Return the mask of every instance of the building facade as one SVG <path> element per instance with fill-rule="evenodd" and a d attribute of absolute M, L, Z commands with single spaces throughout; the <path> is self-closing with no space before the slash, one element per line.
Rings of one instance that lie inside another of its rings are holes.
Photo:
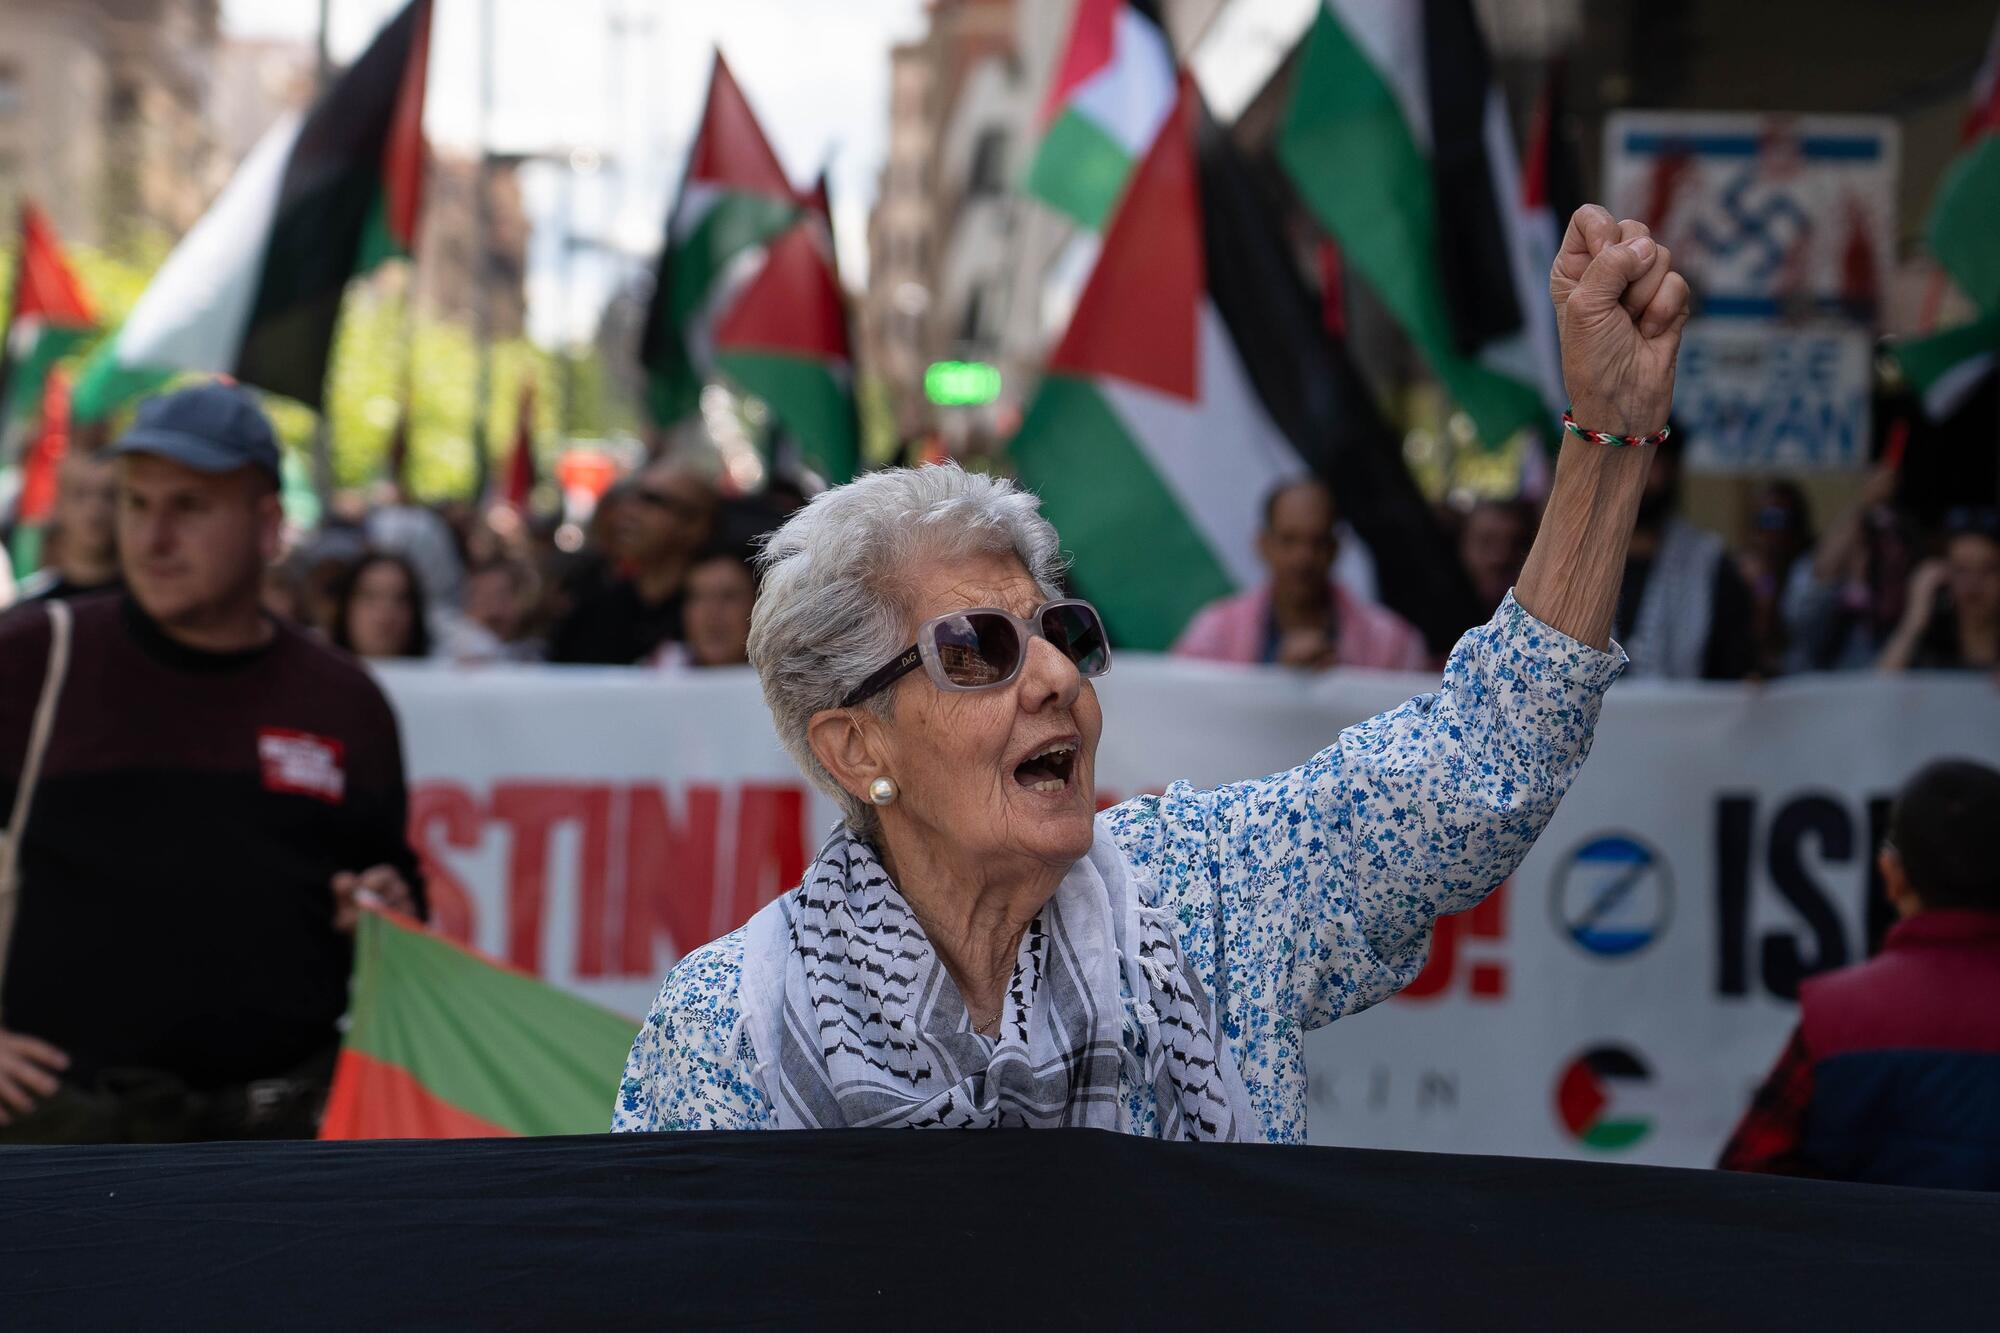
<path fill-rule="evenodd" d="M 207 114 L 207 96 L 220 40 L 218 0 L 0 0 L 0 206 L 10 211 L 22 196 L 32 197 L 48 212 L 67 241 L 120 247 L 147 230 L 176 238 L 199 216 L 226 175 L 228 162 L 217 150 Z"/>
<path fill-rule="evenodd" d="M 1095 254 L 1095 238 L 1078 234 L 1065 219 L 1020 192 L 1039 142 L 1041 108 L 1072 24 L 1076 0 L 938 0 L 929 10 L 930 29 L 922 39 L 893 51 L 890 150 L 870 227 L 870 285 L 864 305 L 864 344 L 870 365 L 889 391 L 899 432 L 907 441 L 926 436 L 955 456 L 974 457 L 994 451 L 1016 428 L 1052 339 L 1060 333 Z M 938 405 L 924 395 L 923 371 L 940 360 L 980 362 L 999 370 L 998 397 L 988 403 Z M 1202 36 L 1226 0 L 1168 0 L 1161 10 L 1177 49 L 1185 50 Z"/>

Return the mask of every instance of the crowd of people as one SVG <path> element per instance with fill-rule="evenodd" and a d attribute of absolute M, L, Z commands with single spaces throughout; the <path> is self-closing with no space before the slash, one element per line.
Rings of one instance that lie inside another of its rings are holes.
<path fill-rule="evenodd" d="M 742 664 L 758 579 L 754 544 L 804 500 L 798 488 L 778 484 L 753 497 L 723 496 L 698 468 L 655 461 L 612 485 L 580 527 L 460 502 L 421 505 L 391 494 L 368 506 L 346 497 L 314 531 L 297 535 L 265 574 L 265 607 L 359 657 L 455 663 L 534 662 L 649 666 L 677 670 Z M 1926 526 L 1897 504 L 1898 471 L 1886 464 L 1872 473 L 1853 501 L 1819 533 L 1803 489 L 1787 479 L 1763 481 L 1752 495 L 1748 538 L 1735 550 L 1681 513 L 1682 451 L 1671 438 L 1653 462 L 1617 607 L 1616 631 L 1638 677 L 1742 681 L 1824 671 L 2000 670 L 2000 510 L 1971 503 Z M 1172 649 L 1179 656 L 1304 669 L 1426 670 L 1442 662 L 1411 624 L 1375 599 L 1371 562 L 1341 518 L 1338 497 L 1322 481 L 1304 480 L 1281 488 L 1266 501 L 1257 546 L 1268 580 L 1196 614 Z M 43 567 L 19 580 L 17 599 L 79 597 L 120 582 L 113 510 L 115 481 L 108 452 L 73 450 L 63 459 Z M 1538 525 L 1538 507 L 1525 499 L 1485 499 L 1440 515 L 1483 616 L 1517 580 Z"/>
<path fill-rule="evenodd" d="M 751 498 L 724 498 L 696 469 L 652 463 L 607 490 L 582 528 L 529 518 L 506 506 L 482 510 L 466 503 L 420 505 L 391 494 L 368 506 L 344 496 L 314 531 L 290 534 L 263 574 L 263 606 L 272 614 L 361 659 L 473 664 L 541 662 L 649 666 L 673 670 L 742 664 L 757 584 L 752 543 L 803 498 L 778 487 Z M 116 531 L 114 458 L 107 450 L 70 450 L 61 464 L 54 515 L 42 541 L 43 564 L 16 584 L 15 601 L 74 599 L 123 585 Z"/>
<path fill-rule="evenodd" d="M 1694 525 L 1681 512 L 1683 449 L 1672 437 L 1653 458 L 1619 595 L 1614 632 L 1631 658 L 1630 677 L 1662 679 L 1748 680 L 1824 671 L 2000 670 L 2000 512 L 1990 505 L 1957 508 L 1929 530 L 1897 503 L 1898 472 L 1887 464 L 1872 473 L 1853 503 L 1817 538 L 1804 490 L 1790 480 L 1767 480 L 1754 491 L 1749 539 L 1733 553 L 1721 536 Z M 1261 586 L 1203 608 L 1173 647 L 1177 655 L 1249 664 L 1415 670 L 1438 665 L 1415 628 L 1383 605 L 1340 558 L 1343 538 L 1336 497 L 1324 483 L 1306 479 L 1278 490 L 1266 505 L 1257 548 L 1269 575 Z M 1490 499 L 1441 515 L 1483 618 L 1516 583 L 1539 523 L 1537 506 L 1523 499 Z"/>

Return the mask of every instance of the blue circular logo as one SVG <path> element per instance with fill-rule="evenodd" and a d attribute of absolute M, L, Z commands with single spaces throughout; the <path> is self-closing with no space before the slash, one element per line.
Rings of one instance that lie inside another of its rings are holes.
<path fill-rule="evenodd" d="M 1665 861 L 1650 845 L 1628 834 L 1609 834 L 1590 840 L 1570 853 L 1557 876 L 1551 905 L 1558 928 L 1571 942 L 1592 955 L 1604 958 L 1624 958 L 1645 949 L 1664 933 L 1672 911 L 1672 888 Z"/>

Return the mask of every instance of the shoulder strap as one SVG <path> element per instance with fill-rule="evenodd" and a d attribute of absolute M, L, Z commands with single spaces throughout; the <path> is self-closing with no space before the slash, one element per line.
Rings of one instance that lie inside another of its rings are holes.
<path fill-rule="evenodd" d="M 51 735 L 62 687 L 68 670 L 72 637 L 72 615 L 70 607 L 60 599 L 51 599 L 47 607 L 51 634 L 49 654 L 43 683 L 20 772 L 12 812 L 0 843 L 0 982 L 4 982 L 18 900 L 19 857 L 43 758 Z"/>

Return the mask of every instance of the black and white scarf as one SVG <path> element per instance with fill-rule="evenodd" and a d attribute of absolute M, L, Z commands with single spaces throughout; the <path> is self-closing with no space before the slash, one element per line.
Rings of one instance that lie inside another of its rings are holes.
<path fill-rule="evenodd" d="M 1130 1131 L 1130 1115 L 1120 1095 L 1120 1070 L 1155 1089 L 1162 1138 L 1230 1141 L 1258 1137 L 1258 1121 L 1220 1030 L 1219 1010 L 1179 949 L 1168 913 L 1142 907 L 1134 868 L 1101 827 L 1089 854 L 1077 862 L 1024 934 L 995 1037 L 974 1033 L 960 992 L 869 844 L 842 828 L 827 841 L 799 887 L 762 908 L 748 926 L 741 994 L 744 1018 L 757 1055 L 757 1076 L 781 1128 L 864 1127 L 968 1128 L 1077 1126 Z M 1136 1038 L 1128 1047 L 1120 980 L 1129 994 Z"/>

